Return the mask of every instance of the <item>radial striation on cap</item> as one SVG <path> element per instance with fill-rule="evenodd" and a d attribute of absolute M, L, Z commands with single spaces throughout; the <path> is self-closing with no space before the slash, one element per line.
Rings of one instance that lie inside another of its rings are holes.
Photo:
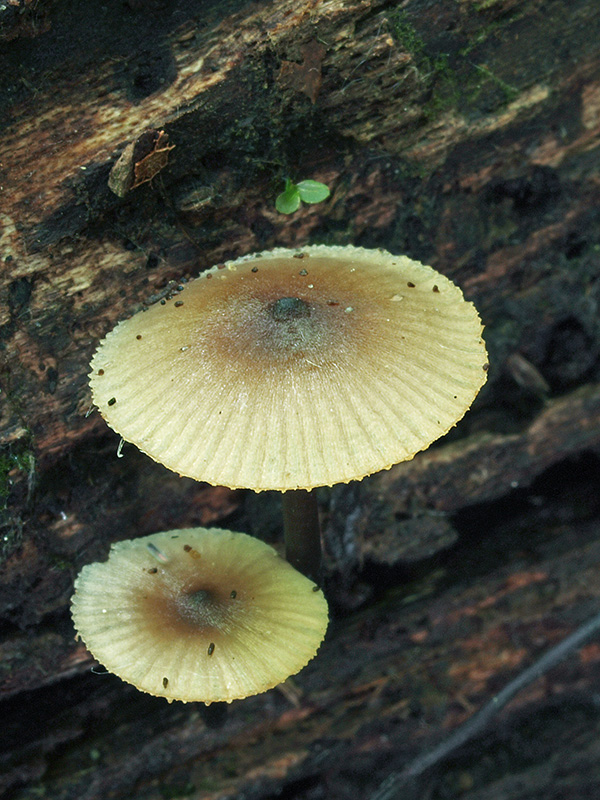
<path fill-rule="evenodd" d="M 409 458 L 446 432 L 464 415 L 486 379 L 487 360 L 479 314 L 450 280 L 426 265 L 381 251 L 350 247 L 310 246 L 297 251 L 278 249 L 216 266 L 191 282 L 174 298 L 120 323 L 104 340 L 92 360 L 90 380 L 94 401 L 111 427 L 157 461 L 181 474 L 217 485 L 258 490 L 310 488 L 355 480 Z"/>
<path fill-rule="evenodd" d="M 248 535 L 224 530 L 199 528 L 159 533 L 113 545 L 108 561 L 85 566 L 76 580 L 71 612 L 77 632 L 95 658 L 114 674 L 143 691 L 172 700 L 212 702 L 229 701 L 266 691 L 300 670 L 315 655 L 324 636 L 328 619 L 327 605 L 321 590 L 282 559 L 270 546 Z"/>

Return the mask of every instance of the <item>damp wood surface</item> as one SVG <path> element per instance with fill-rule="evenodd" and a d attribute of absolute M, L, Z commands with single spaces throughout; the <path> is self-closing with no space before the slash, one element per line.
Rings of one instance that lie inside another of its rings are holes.
<path fill-rule="evenodd" d="M 19 1 L 0 8 L 0 695 L 0 790 L 16 800 L 123 798 L 368 798 L 387 775 L 439 742 L 533 660 L 600 609 L 598 519 L 600 515 L 600 278 L 600 11 L 591 0 L 473 0 L 208 2 L 108 1 L 98 8 L 64 0 Z M 117 321 L 166 295 L 171 285 L 227 258 L 277 246 L 299 247 L 310 242 L 381 247 L 430 263 L 460 285 L 481 312 L 490 359 L 489 380 L 473 408 L 447 438 L 416 458 L 362 482 L 319 492 L 333 621 L 321 653 L 290 685 L 224 709 L 173 704 L 141 695 L 111 676 L 91 673 L 93 661 L 75 637 L 67 610 L 75 576 L 83 564 L 104 558 L 112 541 L 178 527 L 218 524 L 280 541 L 279 500 L 274 494 L 249 495 L 178 478 L 127 445 L 117 459 L 118 439 L 91 408 L 87 364 L 98 342 Z M 600 795 L 597 746 L 600 645 L 593 641 L 513 701 L 491 730 L 430 776 L 425 796 L 432 798 L 582 798 Z M 320 180 L 332 190 L 329 199 L 285 217 L 274 209 L 286 178 Z"/>

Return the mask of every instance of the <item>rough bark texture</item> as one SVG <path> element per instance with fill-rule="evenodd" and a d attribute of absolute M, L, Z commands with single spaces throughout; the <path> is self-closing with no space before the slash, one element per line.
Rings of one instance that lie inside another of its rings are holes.
<path fill-rule="evenodd" d="M 84 800 L 112 798 L 367 798 L 384 778 L 463 721 L 523 667 L 600 608 L 598 520 L 600 515 L 600 280 L 600 12 L 596 0 L 276 0 L 260 3 L 139 0 L 98 4 L 63 0 L 17 0 L 0 5 L 0 315 L 1 369 L 0 536 L 0 787 L 16 800 L 44 797 Z M 90 672 L 93 661 L 74 636 L 67 607 L 80 566 L 105 556 L 111 542 L 159 530 L 202 524 L 224 524 L 275 541 L 280 535 L 277 497 L 212 488 L 176 477 L 129 447 L 116 459 L 117 439 L 90 408 L 86 366 L 99 339 L 120 319 L 168 292 L 169 281 L 192 275 L 219 260 L 274 246 L 322 242 L 381 247 L 429 262 L 461 285 L 483 314 L 491 364 L 489 381 L 473 409 L 445 441 L 386 473 L 320 494 L 333 620 L 321 653 L 290 685 L 221 710 L 186 706 L 140 695 L 114 677 Z M 600 794 L 598 755 L 600 645 L 593 643 L 513 702 L 492 731 L 430 775 L 421 796 L 431 798 L 590 798 Z M 285 218 L 273 206 L 286 178 L 321 180 L 331 188 L 330 199 Z"/>

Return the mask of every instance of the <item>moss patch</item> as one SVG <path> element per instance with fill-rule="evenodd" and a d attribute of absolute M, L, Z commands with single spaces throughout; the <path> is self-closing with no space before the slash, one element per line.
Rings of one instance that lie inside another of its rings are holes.
<path fill-rule="evenodd" d="M 6 446 L 0 449 L 0 564 L 20 545 L 23 525 L 21 518 L 11 513 L 11 505 L 18 502 L 21 507 L 29 498 L 33 488 L 35 477 L 35 459 L 29 439 L 23 442 Z"/>
<path fill-rule="evenodd" d="M 489 25 L 472 33 L 472 41 L 467 44 L 448 40 L 448 52 L 433 53 L 431 46 L 427 44 L 405 11 L 395 10 L 387 15 L 391 34 L 398 47 L 411 54 L 424 86 L 426 97 L 423 108 L 426 118 L 431 119 L 452 108 L 458 108 L 464 113 L 472 113 L 483 107 L 486 112 L 504 105 L 515 99 L 519 90 L 501 78 L 488 65 L 481 65 L 467 57 L 475 47 L 489 36 Z"/>

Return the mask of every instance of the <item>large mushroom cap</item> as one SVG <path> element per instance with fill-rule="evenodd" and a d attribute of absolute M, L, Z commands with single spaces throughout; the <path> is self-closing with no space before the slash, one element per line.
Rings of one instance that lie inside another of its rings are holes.
<path fill-rule="evenodd" d="M 119 324 L 102 343 L 92 361 L 91 385 L 94 401 L 110 426 L 153 458 L 181 474 L 214 484 L 238 488 L 289 490 L 351 481 L 409 459 L 449 430 L 465 413 L 485 380 L 486 356 L 481 323 L 473 304 L 465 301 L 460 290 L 440 273 L 406 257 L 363 248 L 314 246 L 297 251 L 278 249 L 219 265 L 203 274 L 163 306 L 157 305 Z"/>
<path fill-rule="evenodd" d="M 108 561 L 85 566 L 76 580 L 71 612 L 76 629 L 90 651 L 109 670 L 144 692 L 174 700 L 211 702 L 229 701 L 266 691 L 300 670 L 316 653 L 327 628 L 327 604 L 320 590 L 279 556 L 270 546 L 245 534 L 199 528 L 164 532 L 113 545 Z"/>

